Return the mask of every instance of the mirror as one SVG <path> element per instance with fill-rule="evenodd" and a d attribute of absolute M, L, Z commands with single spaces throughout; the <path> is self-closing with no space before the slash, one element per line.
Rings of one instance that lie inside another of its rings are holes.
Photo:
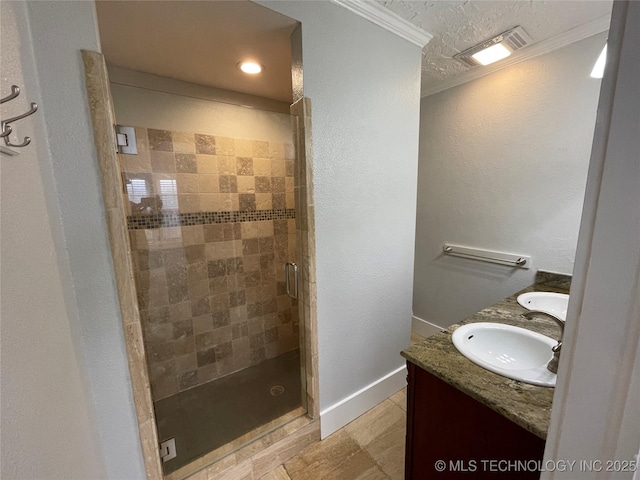
<path fill-rule="evenodd" d="M 605 31 L 506 67 L 484 76 L 423 98 L 421 104 L 420 149 L 414 295 L 414 319 L 437 331 L 461 320 L 534 283 L 537 269 L 571 275 L 577 241 L 601 80 L 589 76 L 608 36 Z M 529 269 L 443 255 L 443 247 L 446 243 L 532 258 Z"/>

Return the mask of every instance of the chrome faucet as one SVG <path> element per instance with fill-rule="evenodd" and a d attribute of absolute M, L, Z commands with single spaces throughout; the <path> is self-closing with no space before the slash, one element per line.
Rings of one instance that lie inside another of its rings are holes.
<path fill-rule="evenodd" d="M 553 373 L 557 373 L 562 342 L 564 332 L 565 322 L 561 319 L 554 315 L 547 312 L 536 310 L 532 310 L 523 314 L 523 317 L 530 319 L 537 315 L 541 315 L 546 316 L 556 322 L 560 326 L 561 330 L 561 334 L 560 339 L 556 345 L 552 349 L 554 354 L 552 358 L 547 365 L 547 369 Z"/>

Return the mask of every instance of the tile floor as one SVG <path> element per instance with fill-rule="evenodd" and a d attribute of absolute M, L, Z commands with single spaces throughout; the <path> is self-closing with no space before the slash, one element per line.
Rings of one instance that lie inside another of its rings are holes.
<path fill-rule="evenodd" d="M 406 420 L 406 387 L 327 438 L 310 446 L 262 478 L 264 480 L 402 480 L 404 476 L 404 463 Z M 411 344 L 418 342 L 425 338 L 412 333 Z"/>
<path fill-rule="evenodd" d="M 406 414 L 406 389 L 403 389 L 346 426 L 325 439 L 310 446 L 262 478 L 262 480 L 319 480 L 323 479 L 340 480 L 381 480 L 396 479 L 400 480 L 404 478 L 404 461 Z"/>

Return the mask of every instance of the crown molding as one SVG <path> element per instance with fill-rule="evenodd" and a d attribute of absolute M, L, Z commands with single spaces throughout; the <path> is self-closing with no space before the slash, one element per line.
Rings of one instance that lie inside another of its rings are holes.
<path fill-rule="evenodd" d="M 608 30 L 611 18 L 611 15 L 606 15 L 593 21 L 567 31 L 548 39 L 530 45 L 516 52 L 505 60 L 492 65 L 475 67 L 455 77 L 437 84 L 427 89 L 423 89 L 421 93 L 421 97 L 429 96 L 462 84 L 491 74 L 495 72 L 533 58 L 553 51 L 584 39 Z"/>
<path fill-rule="evenodd" d="M 334 3 L 395 34 L 422 48 L 431 40 L 432 35 L 416 25 L 406 20 L 380 4 L 374 1 L 356 0 L 330 0 Z"/>

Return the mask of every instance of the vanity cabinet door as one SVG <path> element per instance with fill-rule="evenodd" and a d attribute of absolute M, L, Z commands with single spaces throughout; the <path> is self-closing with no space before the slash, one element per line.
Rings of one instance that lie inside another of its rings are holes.
<path fill-rule="evenodd" d="M 408 368 L 406 457 L 405 462 L 405 480 L 452 479 L 538 479 L 540 474 L 538 468 L 542 460 L 545 442 L 541 439 L 412 363 L 407 361 Z"/>

